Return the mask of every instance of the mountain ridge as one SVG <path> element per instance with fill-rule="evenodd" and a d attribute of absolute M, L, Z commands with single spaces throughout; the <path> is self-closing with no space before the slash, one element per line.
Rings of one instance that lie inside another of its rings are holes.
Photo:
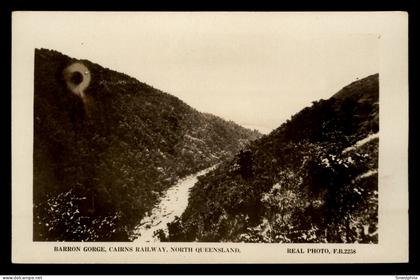
<path fill-rule="evenodd" d="M 329 99 L 316 101 L 310 107 L 306 107 L 270 133 L 250 143 L 232 159 L 224 162 L 215 170 L 200 178 L 197 184 L 192 188 L 189 205 L 182 216 L 168 226 L 169 236 L 161 235 L 163 241 L 241 242 L 339 242 L 378 243 L 377 226 L 378 212 L 377 191 L 378 187 L 377 183 L 379 131 L 379 73 L 354 82 L 340 90 Z"/>
<path fill-rule="evenodd" d="M 248 141 L 258 138 L 260 134 L 213 115 L 199 112 L 178 98 L 156 89 L 125 74 L 108 69 L 84 59 L 77 60 L 53 50 L 35 49 L 34 111 L 34 240 L 64 240 L 68 241 L 125 240 L 134 226 L 153 206 L 163 191 L 181 178 L 232 156 Z M 78 72 L 80 77 L 73 77 L 64 70 L 78 62 L 85 73 Z M 83 75 L 89 75 L 90 83 L 81 93 L 73 91 L 83 79 Z M 69 87 L 70 82 L 76 86 Z"/>

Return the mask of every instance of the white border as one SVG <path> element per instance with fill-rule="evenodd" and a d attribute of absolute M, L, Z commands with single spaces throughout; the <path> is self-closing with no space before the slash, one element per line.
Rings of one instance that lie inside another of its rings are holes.
<path fill-rule="evenodd" d="M 12 18 L 12 262 L 17 263 L 343 263 L 408 262 L 408 14 L 403 12 L 331 13 L 217 13 L 222 16 L 239 17 L 282 17 L 291 24 L 298 24 L 302 22 L 321 25 L 328 34 L 377 34 L 381 35 L 380 46 L 380 117 L 379 182 L 379 244 L 372 245 L 362 244 L 237 244 L 207 243 L 161 243 L 154 246 L 165 247 L 169 250 L 171 246 L 208 247 L 233 247 L 240 248 L 241 254 L 211 253 L 53 253 L 53 247 L 57 245 L 94 246 L 138 246 L 131 243 L 122 243 L 32 242 L 32 213 L 33 91 L 34 49 L 40 43 L 37 34 L 36 23 L 40 20 L 46 20 L 50 17 L 64 15 L 75 18 L 81 13 L 45 12 L 14 12 Z M 286 254 L 286 248 L 354 248 L 358 253 L 348 255 L 326 254 Z M 111 17 L 141 17 L 143 13 L 106 13 Z M 172 13 L 158 13 L 157 17 L 169 19 Z M 83 13 L 94 17 L 97 13 Z"/>

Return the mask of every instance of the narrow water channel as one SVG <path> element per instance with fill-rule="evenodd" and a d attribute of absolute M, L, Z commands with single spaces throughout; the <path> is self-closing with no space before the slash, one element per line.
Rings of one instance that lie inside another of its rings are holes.
<path fill-rule="evenodd" d="M 198 180 L 198 177 L 207 173 L 215 168 L 215 165 L 199 172 L 186 177 L 178 181 L 178 183 L 167 190 L 161 198 L 159 203 L 150 211 L 149 215 L 145 216 L 134 230 L 132 238 L 134 242 L 159 242 L 159 239 L 153 236 L 155 231 L 162 229 L 167 233 L 167 223 L 173 222 L 176 216 L 180 217 L 185 210 L 187 208 L 190 190 Z"/>

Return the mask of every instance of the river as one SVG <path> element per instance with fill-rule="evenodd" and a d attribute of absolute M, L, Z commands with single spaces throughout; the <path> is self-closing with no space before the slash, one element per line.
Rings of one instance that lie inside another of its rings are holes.
<path fill-rule="evenodd" d="M 158 203 L 140 222 L 133 232 L 132 238 L 134 242 L 159 242 L 160 240 L 153 236 L 155 231 L 162 229 L 167 233 L 167 224 L 173 221 L 177 215 L 179 218 L 185 210 L 187 208 L 190 190 L 196 183 L 198 181 L 198 177 L 207 173 L 217 166 L 213 166 L 179 180 L 176 184 L 168 189 L 163 195 Z"/>

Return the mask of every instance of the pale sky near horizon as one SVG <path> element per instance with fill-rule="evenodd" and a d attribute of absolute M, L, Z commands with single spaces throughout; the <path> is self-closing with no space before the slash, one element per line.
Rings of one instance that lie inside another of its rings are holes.
<path fill-rule="evenodd" d="M 125 73 L 156 88 L 174 95 L 200 111 L 211 113 L 245 126 L 267 132 L 277 127 L 292 115 L 320 98 L 327 99 L 343 87 L 357 79 L 379 72 L 379 35 L 352 31 L 347 21 L 340 22 L 340 17 L 314 16 L 305 19 L 299 15 L 271 13 L 198 13 L 194 14 L 176 13 L 140 13 L 118 14 L 106 13 L 100 14 L 44 13 L 38 16 L 36 31 L 36 47 L 54 49 L 72 57 L 89 60 L 111 69 Z"/>

